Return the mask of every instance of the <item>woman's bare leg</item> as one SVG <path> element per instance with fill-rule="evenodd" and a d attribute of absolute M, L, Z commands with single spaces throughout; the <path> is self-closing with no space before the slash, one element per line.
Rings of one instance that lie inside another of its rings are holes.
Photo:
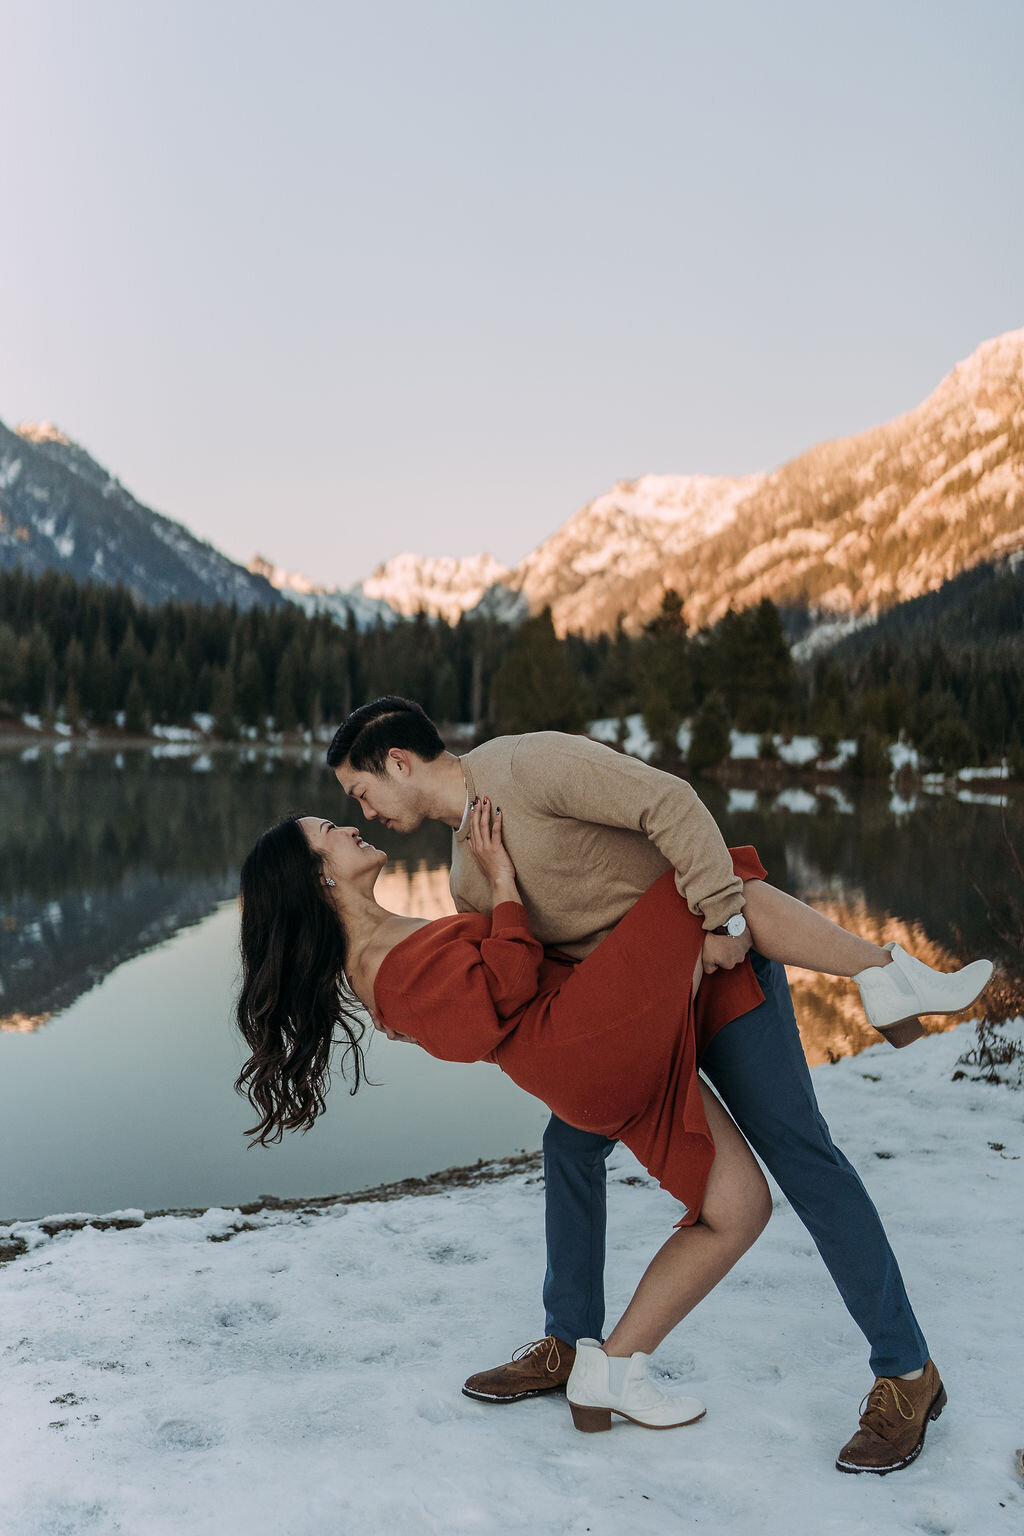
<path fill-rule="evenodd" d="M 771 1199 L 767 1183 L 750 1149 L 711 1090 L 702 1082 L 699 1087 L 716 1150 L 700 1216 L 694 1225 L 677 1231 L 659 1250 L 645 1272 L 629 1305 L 604 1345 L 606 1354 L 627 1357 L 637 1351 L 651 1353 L 677 1324 L 705 1297 L 758 1237 L 770 1217 Z"/>
<path fill-rule="evenodd" d="M 744 882 L 745 916 L 755 949 L 766 958 L 821 973 L 849 977 L 869 967 L 887 965 L 893 960 L 889 951 L 842 928 L 806 904 L 761 880 Z"/>

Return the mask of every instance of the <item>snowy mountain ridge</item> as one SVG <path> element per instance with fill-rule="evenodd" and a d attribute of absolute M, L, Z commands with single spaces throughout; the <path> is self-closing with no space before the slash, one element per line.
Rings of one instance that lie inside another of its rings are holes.
<path fill-rule="evenodd" d="M 78 580 L 121 581 L 141 599 L 270 604 L 286 600 L 361 626 L 421 611 L 454 622 L 465 612 L 513 622 L 549 604 L 559 632 L 609 633 L 620 619 L 633 630 L 657 613 L 666 586 L 680 591 L 691 628 L 714 622 L 727 611 L 769 598 L 781 606 L 813 614 L 823 638 L 931 590 L 981 562 L 1019 558 L 1024 550 L 1024 332 L 1023 328 L 986 341 L 953 369 L 921 404 L 881 427 L 818 445 L 774 471 L 737 478 L 649 473 L 617 484 L 587 503 L 511 571 L 488 554 L 435 558 L 400 553 L 350 589 L 328 589 L 257 556 L 246 571 L 178 523 L 144 506 L 108 471 L 50 421 L 0 429 L 0 567 L 64 571 Z"/>
<path fill-rule="evenodd" d="M 451 623 L 456 622 L 461 614 L 476 607 L 491 586 L 506 581 L 512 572 L 487 553 L 463 558 L 449 557 L 431 558 L 402 554 L 381 565 L 355 589 L 364 595 L 387 603 L 401 615 L 410 616 L 421 610 L 435 617 L 442 617 Z"/>
<path fill-rule="evenodd" d="M 651 474 L 618 484 L 583 507 L 511 571 L 493 570 L 482 610 L 514 617 L 550 604 L 557 629 L 592 634 L 613 629 L 620 615 L 628 628 L 637 628 L 657 611 L 666 586 L 681 592 L 691 626 L 715 622 L 731 606 L 743 608 L 768 597 L 780 605 L 810 610 L 825 624 L 847 629 L 900 602 L 935 589 L 962 570 L 1024 549 L 1024 332 L 1023 328 L 988 340 L 950 372 L 920 405 L 879 428 L 818 445 L 774 471 L 740 478 Z M 480 603 L 475 565 L 488 557 L 437 561 L 401 554 L 352 590 L 386 600 L 401 612 L 441 612 L 450 619 Z"/>
<path fill-rule="evenodd" d="M 286 599 L 300 607 L 309 615 L 326 613 L 343 627 L 352 622 L 362 629 L 378 622 L 393 623 L 398 616 L 398 610 L 387 602 L 364 596 L 358 587 L 350 589 L 328 589 L 317 585 L 301 573 L 287 571 L 259 554 L 251 559 L 248 568 L 251 574 L 263 578 Z"/>
<path fill-rule="evenodd" d="M 80 581 L 121 582 L 142 601 L 157 603 L 170 600 L 233 603 L 242 608 L 280 604 L 281 595 L 263 579 L 248 572 L 180 524 L 140 504 L 103 466 L 51 422 L 23 423 L 13 433 L 0 422 L 0 568 L 19 567 L 33 574 L 55 569 Z"/>

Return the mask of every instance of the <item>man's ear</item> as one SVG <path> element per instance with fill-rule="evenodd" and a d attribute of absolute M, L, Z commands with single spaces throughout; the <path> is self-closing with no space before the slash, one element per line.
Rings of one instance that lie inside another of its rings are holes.
<path fill-rule="evenodd" d="M 410 776 L 413 771 L 413 765 L 410 754 L 407 750 L 393 747 L 388 751 L 388 760 L 398 777 L 403 778 Z"/>

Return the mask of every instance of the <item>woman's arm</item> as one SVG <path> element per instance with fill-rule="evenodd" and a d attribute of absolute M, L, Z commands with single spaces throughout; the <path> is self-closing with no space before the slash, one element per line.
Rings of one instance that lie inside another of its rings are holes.
<path fill-rule="evenodd" d="M 410 1035 L 433 1056 L 456 1061 L 474 1061 L 490 1055 L 510 1028 L 509 1023 L 536 994 L 544 950 L 531 932 L 516 884 L 514 866 L 502 843 L 500 810 L 492 813 L 488 800 L 478 800 L 470 809 L 470 846 L 488 880 L 493 905 L 489 918 L 483 913 L 470 921 L 488 923 L 488 931 L 477 937 L 444 934 L 452 919 L 439 919 L 437 931 L 444 935 L 435 945 L 429 923 L 402 944 L 403 967 L 382 967 L 378 974 L 376 996 L 388 1028 Z"/>
<path fill-rule="evenodd" d="M 502 1021 L 517 1013 L 536 992 L 542 948 L 531 933 L 516 882 L 514 865 L 503 843 L 501 809 L 492 809 L 488 797 L 480 797 L 470 807 L 469 846 L 489 885 L 492 911 L 490 935 L 480 944 L 480 959 L 495 1012 Z"/>

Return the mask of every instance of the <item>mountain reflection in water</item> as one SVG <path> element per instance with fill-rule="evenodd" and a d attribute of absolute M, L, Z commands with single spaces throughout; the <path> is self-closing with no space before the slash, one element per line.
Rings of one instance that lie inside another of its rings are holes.
<path fill-rule="evenodd" d="M 124 962 L 207 917 L 217 905 L 237 893 L 239 868 L 249 847 L 263 829 L 293 810 L 321 812 L 339 821 L 350 819 L 346 801 L 319 761 L 230 752 L 195 759 L 136 751 L 121 753 L 35 753 L 0 757 L 0 1031 L 27 1032 L 48 1022 Z M 428 897 L 412 896 L 409 879 L 395 884 L 395 906 L 408 898 L 429 904 L 419 915 L 430 916 L 448 892 L 443 864 L 448 844 L 446 829 L 420 837 L 420 867 L 432 866 Z"/>
<path fill-rule="evenodd" d="M 0 1143 L 0 1221 L 62 1211 L 150 1210 L 354 1190 L 538 1147 L 547 1112 L 490 1066 L 440 1064 L 413 1047 L 368 1035 L 368 1085 L 350 1099 L 337 1071 L 327 1112 L 308 1133 L 268 1149 L 247 1149 L 245 1132 L 253 1113 L 231 1088 L 245 1054 L 231 1019 L 238 964 L 236 895 L 240 863 L 259 832 L 294 809 L 349 822 L 359 817 L 312 749 L 305 759 L 239 749 L 197 756 L 42 750 L 26 760 L 0 754 Z M 999 954 L 972 878 L 989 890 L 1006 863 L 999 808 L 935 798 L 911 807 L 881 792 L 726 794 L 713 782 L 697 786 L 732 844 L 755 844 L 773 881 L 855 929 L 951 966 L 967 955 Z M 432 823 L 404 840 L 375 825 L 366 830 L 391 861 L 381 875 L 380 898 L 393 909 L 429 919 L 453 910 L 447 884 L 450 831 Z M 864 1023 L 853 984 L 794 972 L 794 991 L 806 1052 L 813 1063 L 851 1053 L 877 1040 Z"/>
<path fill-rule="evenodd" d="M 228 750 L 195 760 L 139 752 L 0 755 L 0 1030 L 23 1032 L 46 1024 L 118 966 L 200 920 L 236 893 L 239 864 L 259 832 L 288 812 L 307 810 L 344 822 L 359 819 L 313 751 L 300 759 Z M 971 955 L 994 952 L 985 906 L 970 881 L 990 889 L 1006 865 L 1001 813 L 989 805 L 926 797 L 912 811 L 885 792 L 739 794 L 705 782 L 699 788 L 730 842 L 754 842 L 773 882 L 801 897 L 841 924 L 880 943 L 894 938 L 913 954 L 949 970 Z M 449 830 L 431 824 L 404 840 L 375 825 L 369 834 L 392 858 L 378 885 L 380 900 L 394 910 L 428 918 L 454 911 L 447 885 Z M 878 1041 L 863 1019 L 856 988 L 847 981 L 792 969 L 790 978 L 806 1053 L 812 1065 L 854 1053 Z"/>

